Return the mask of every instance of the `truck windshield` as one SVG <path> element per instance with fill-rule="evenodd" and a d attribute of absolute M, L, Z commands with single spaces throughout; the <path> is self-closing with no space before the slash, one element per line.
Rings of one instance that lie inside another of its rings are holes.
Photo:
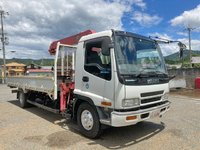
<path fill-rule="evenodd" d="M 159 45 L 152 41 L 128 36 L 116 36 L 115 40 L 116 48 L 115 53 L 116 51 L 116 58 L 118 66 L 119 72 L 119 73 L 123 75 L 124 74 L 128 75 L 129 74 L 133 75 L 148 74 L 167 74 L 163 58 Z"/>

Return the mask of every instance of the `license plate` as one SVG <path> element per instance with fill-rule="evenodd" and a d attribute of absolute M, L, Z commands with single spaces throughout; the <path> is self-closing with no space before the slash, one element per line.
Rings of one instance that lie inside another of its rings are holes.
<path fill-rule="evenodd" d="M 159 111 L 156 111 L 152 113 L 152 117 L 156 117 L 159 116 L 160 112 L 159 114 Z"/>

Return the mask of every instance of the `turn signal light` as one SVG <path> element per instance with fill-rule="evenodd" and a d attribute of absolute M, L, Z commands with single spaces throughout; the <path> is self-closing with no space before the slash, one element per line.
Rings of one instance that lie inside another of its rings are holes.
<path fill-rule="evenodd" d="M 110 106 L 111 106 L 111 103 L 109 102 L 103 102 L 102 100 L 101 105 Z"/>
<path fill-rule="evenodd" d="M 137 118 L 137 116 L 128 116 L 127 115 L 126 120 L 133 120 Z"/>
<path fill-rule="evenodd" d="M 171 107 L 169 106 L 166 108 L 169 109 Z"/>

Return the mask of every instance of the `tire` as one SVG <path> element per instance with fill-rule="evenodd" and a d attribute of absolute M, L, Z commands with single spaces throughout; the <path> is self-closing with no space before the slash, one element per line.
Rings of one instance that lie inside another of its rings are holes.
<path fill-rule="evenodd" d="M 19 93 L 19 97 L 20 107 L 24 108 L 28 107 L 28 104 L 26 98 L 26 94 L 22 91 L 24 90 L 20 90 Z"/>
<path fill-rule="evenodd" d="M 90 105 L 91 104 L 86 103 L 82 103 L 79 107 L 78 109 L 77 116 L 77 122 L 82 134 L 87 137 L 90 138 L 96 138 L 100 136 L 103 132 L 103 129 L 101 129 L 101 124 L 99 120 L 99 117 L 95 108 Z"/>

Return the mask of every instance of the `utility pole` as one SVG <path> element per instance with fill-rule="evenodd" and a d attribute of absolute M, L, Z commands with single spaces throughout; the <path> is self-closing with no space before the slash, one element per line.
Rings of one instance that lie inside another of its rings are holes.
<path fill-rule="evenodd" d="M 43 55 L 42 57 L 42 64 L 41 62 L 43 68 Z"/>
<path fill-rule="evenodd" d="M 191 59 L 191 44 L 190 31 L 195 29 L 196 28 L 192 28 L 188 27 L 188 28 L 184 30 L 184 31 L 188 30 L 189 32 L 189 46 L 190 60 L 190 68 L 192 68 Z"/>
<path fill-rule="evenodd" d="M 4 36 L 3 23 L 3 16 L 5 19 L 5 15 L 9 15 L 8 12 L 5 12 L 3 11 L 1 6 L 0 7 L 1 22 L 1 30 L 2 34 L 1 32 L 2 36 L 1 40 L 2 44 L 3 52 L 3 56 L 4 70 L 4 85 L 6 82 L 6 68 L 5 53 L 5 45 L 7 38 L 5 40 Z"/>

